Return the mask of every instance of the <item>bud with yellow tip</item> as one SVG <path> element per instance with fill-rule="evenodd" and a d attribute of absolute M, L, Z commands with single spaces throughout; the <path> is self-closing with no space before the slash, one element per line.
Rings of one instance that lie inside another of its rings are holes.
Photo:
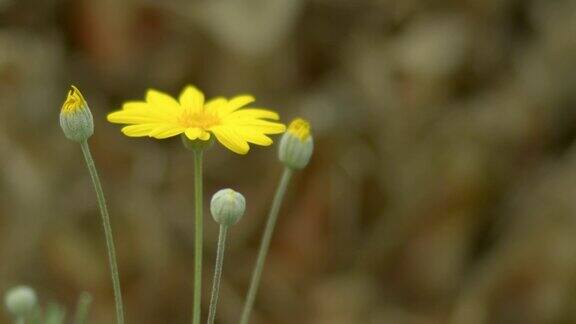
<path fill-rule="evenodd" d="M 75 86 L 71 86 L 71 88 L 68 92 L 67 97 L 62 107 L 60 114 L 60 125 L 66 137 L 71 140 L 78 142 L 86 141 L 90 137 L 91 137 L 94 131 L 94 127 L 93 118 L 87 103 L 79 90 Z"/>
<path fill-rule="evenodd" d="M 310 131 L 310 126 L 309 122 L 301 118 L 297 118 L 291 122 L 287 130 L 283 135 L 280 141 L 279 148 L 279 159 L 288 167 L 292 169 L 303 169 L 308 164 L 313 152 L 313 138 Z"/>

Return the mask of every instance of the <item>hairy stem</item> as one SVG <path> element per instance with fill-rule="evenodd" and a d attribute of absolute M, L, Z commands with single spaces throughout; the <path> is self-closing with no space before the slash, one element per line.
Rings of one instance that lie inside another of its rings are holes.
<path fill-rule="evenodd" d="M 215 320 L 216 309 L 219 297 L 219 293 L 223 263 L 228 227 L 225 225 L 220 225 L 218 241 L 217 249 L 217 253 L 215 267 L 211 297 L 209 312 L 207 323 L 209 324 L 213 324 Z"/>
<path fill-rule="evenodd" d="M 269 248 L 274 229 L 282 202 L 293 172 L 290 168 L 286 167 L 283 173 L 275 194 L 264 231 L 255 266 L 241 317 L 240 324 L 248 324 L 249 318 L 253 307 L 260 281 L 265 261 Z"/>
<path fill-rule="evenodd" d="M 91 177 L 96 194 L 99 208 L 102 218 L 110 267 L 116 310 L 117 324 L 124 324 L 124 314 L 121 290 L 115 248 L 109 214 L 108 211 L 102 187 L 92 155 L 87 141 L 83 141 L 81 144 L 82 151 Z"/>

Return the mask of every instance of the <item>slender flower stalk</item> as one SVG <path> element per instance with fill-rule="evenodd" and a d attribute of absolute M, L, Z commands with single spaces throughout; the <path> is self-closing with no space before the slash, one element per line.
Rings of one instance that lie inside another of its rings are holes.
<path fill-rule="evenodd" d="M 209 313 L 207 323 L 209 324 L 213 324 L 215 320 L 216 310 L 219 297 L 219 293 L 223 263 L 224 255 L 226 244 L 226 239 L 228 232 L 228 226 L 224 225 L 220 225 L 219 229 L 219 233 L 217 249 L 217 254 L 213 282 L 210 304 L 209 309 Z"/>
<path fill-rule="evenodd" d="M 265 262 L 281 205 L 294 170 L 302 169 L 309 163 L 313 150 L 313 140 L 310 131 L 310 124 L 305 120 L 298 118 L 291 122 L 286 133 L 284 133 L 280 141 L 279 150 L 279 159 L 285 166 L 283 173 L 275 194 L 265 227 L 262 238 L 245 303 L 240 320 L 240 324 L 248 324 L 249 320 L 254 304 Z"/>
<path fill-rule="evenodd" d="M 87 322 L 88 314 L 90 305 L 92 301 L 92 298 L 89 293 L 83 292 L 79 297 L 76 310 L 74 322 L 76 324 L 86 324 Z"/>
<path fill-rule="evenodd" d="M 220 224 L 214 276 L 207 324 L 213 324 L 215 320 L 216 310 L 219 297 L 219 290 L 220 286 L 224 255 L 226 244 L 226 239 L 229 227 L 237 223 L 244 213 L 246 204 L 245 199 L 241 194 L 231 189 L 222 189 L 212 197 L 210 207 L 211 213 L 215 221 Z"/>
<path fill-rule="evenodd" d="M 119 324 L 124 324 L 124 315 L 122 299 L 115 248 L 109 215 L 102 187 L 92 155 L 87 141 L 92 136 L 94 129 L 93 118 L 87 103 L 81 93 L 76 87 L 72 86 L 62 107 L 60 114 L 60 125 L 64 133 L 67 138 L 80 144 L 96 195 L 101 216 L 104 230 L 112 281 L 115 301 L 117 322 Z"/>
<path fill-rule="evenodd" d="M 90 174 L 97 197 L 99 209 L 100 209 L 105 236 L 106 243 L 113 287 L 116 311 L 117 324 L 124 324 L 124 314 L 120 282 L 114 242 L 110 220 L 105 198 L 101 184 L 94 161 L 91 154 L 87 141 L 83 141 L 81 144 L 82 151 Z"/>
<path fill-rule="evenodd" d="M 203 237 L 203 156 L 203 150 L 198 148 L 194 150 L 194 170 L 195 176 L 194 181 L 195 203 L 195 245 L 194 280 L 193 306 L 192 323 L 195 324 L 199 324 L 201 320 L 201 296 L 202 274 Z"/>
<path fill-rule="evenodd" d="M 249 320 L 250 316 L 255 300 L 266 258 L 274 230 L 280 208 L 288 186 L 293 173 L 292 169 L 285 167 L 282 177 L 276 191 L 262 238 L 255 266 L 241 317 L 240 324 L 247 324 Z"/>

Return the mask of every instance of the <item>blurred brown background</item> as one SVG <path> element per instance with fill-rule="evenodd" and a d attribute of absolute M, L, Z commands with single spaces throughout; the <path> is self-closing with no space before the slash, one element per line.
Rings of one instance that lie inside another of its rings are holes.
<path fill-rule="evenodd" d="M 114 309 L 100 219 L 79 146 L 65 139 L 58 125 L 58 112 L 70 83 L 82 88 L 95 117 L 96 131 L 91 142 L 111 211 L 129 323 L 189 323 L 192 298 L 193 240 L 192 157 L 177 140 L 126 139 L 104 116 L 126 100 L 142 98 L 148 86 L 176 95 L 188 82 L 199 86 L 209 96 L 253 93 L 260 105 L 278 110 L 285 122 L 298 115 L 312 120 L 317 148 L 310 167 L 296 175 L 283 208 L 257 300 L 253 323 L 389 324 L 576 323 L 576 0 L 202 0 L 64 1 L 0 0 L 0 292 L 21 282 L 35 286 L 43 302 L 55 299 L 72 309 L 81 290 L 93 294 L 92 323 L 113 323 Z M 218 323 L 237 323 L 266 213 L 281 170 L 274 149 L 255 148 L 244 158 L 216 146 L 207 153 L 205 199 L 221 187 L 231 187 L 246 194 L 248 213 L 232 231 L 224 268 Z M 204 299 L 207 304 L 218 229 L 207 214 Z M 0 323 L 10 322 L 2 309 Z"/>

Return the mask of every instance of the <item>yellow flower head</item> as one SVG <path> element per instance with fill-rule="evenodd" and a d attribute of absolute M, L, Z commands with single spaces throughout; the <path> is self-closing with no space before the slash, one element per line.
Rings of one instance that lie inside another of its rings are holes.
<path fill-rule="evenodd" d="M 62 106 L 61 111 L 63 113 L 70 114 L 75 112 L 80 109 L 87 107 L 87 103 L 78 88 L 72 85 L 68 93 L 65 101 Z"/>
<path fill-rule="evenodd" d="M 121 110 L 109 114 L 107 118 L 111 123 L 129 124 L 121 129 L 125 135 L 132 137 L 141 137 L 146 136 L 161 139 L 183 134 L 189 139 L 207 141 L 213 134 L 219 142 L 232 151 L 239 154 L 246 154 L 249 150 L 249 143 L 265 146 L 272 144 L 272 139 L 266 135 L 283 133 L 286 127 L 281 123 L 270 121 L 279 119 L 278 113 L 265 109 L 244 107 L 255 100 L 251 95 L 240 95 L 229 99 L 218 97 L 206 102 L 203 93 L 193 86 L 186 86 L 177 100 L 166 94 L 152 89 L 148 90 L 145 101 L 134 101 L 124 103 Z"/>
<path fill-rule="evenodd" d="M 298 138 L 299 140 L 303 141 L 307 139 L 310 135 L 310 126 L 309 122 L 301 118 L 295 118 L 290 124 L 287 131 Z"/>

